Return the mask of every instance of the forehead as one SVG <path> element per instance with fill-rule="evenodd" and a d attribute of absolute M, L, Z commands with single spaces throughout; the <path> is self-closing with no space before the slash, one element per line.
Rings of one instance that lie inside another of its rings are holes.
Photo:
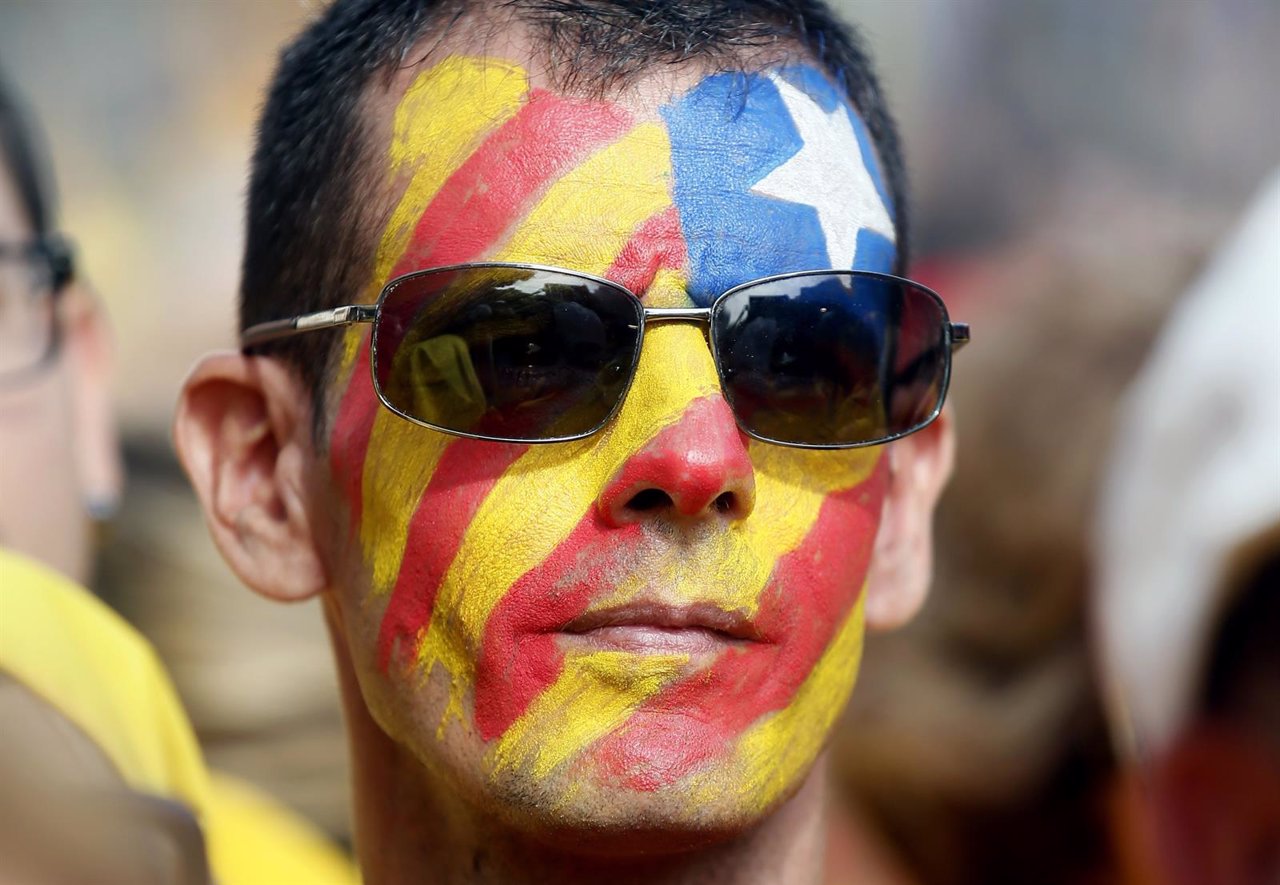
<path fill-rule="evenodd" d="M 867 128 L 844 94 L 810 63 L 779 64 L 752 72 L 702 73 L 661 69 L 607 99 L 562 93 L 517 60 L 458 53 L 422 65 L 390 98 L 388 147 L 380 160 L 397 199 L 379 246 L 374 288 L 400 273 L 467 261 L 496 260 L 564 266 L 617 279 L 641 295 L 665 270 L 697 304 L 743 281 L 790 271 L 835 268 L 892 271 L 895 257 L 892 209 Z"/>

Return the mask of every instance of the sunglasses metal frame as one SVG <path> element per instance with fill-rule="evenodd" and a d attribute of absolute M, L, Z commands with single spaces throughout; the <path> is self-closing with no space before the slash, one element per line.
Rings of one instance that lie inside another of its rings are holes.
<path fill-rule="evenodd" d="M 703 325 L 722 391 L 726 389 L 716 343 L 710 332 L 715 313 L 730 295 L 758 285 L 811 276 L 837 276 L 863 278 L 907 285 L 934 300 L 942 318 L 943 346 L 949 356 L 970 340 L 969 324 L 951 322 L 944 300 L 936 292 L 914 281 L 894 275 L 870 271 L 825 269 L 777 274 L 745 282 L 723 292 L 706 308 L 646 308 L 639 296 L 617 282 L 588 273 L 558 267 L 526 263 L 480 262 L 450 265 L 411 272 L 392 279 L 383 288 L 376 303 L 347 305 L 250 326 L 241 333 L 241 348 L 247 352 L 260 345 L 306 332 L 368 323 L 373 325 L 370 365 L 374 389 L 382 405 L 396 415 L 415 424 L 458 437 L 516 444 L 541 444 L 574 441 L 590 437 L 608 425 L 618 413 L 634 381 L 642 349 L 645 327 L 650 323 L 691 322 Z M 610 412 L 589 430 L 564 437 L 528 439 L 484 435 L 442 427 L 405 413 L 387 400 L 377 379 L 377 326 L 385 299 L 402 283 L 419 277 L 463 270 L 496 268 L 561 274 L 603 285 L 629 296 L 639 306 L 637 342 L 626 385 Z M 734 413 L 739 429 L 761 442 L 803 449 L 832 450 L 860 448 L 889 443 L 929 426 L 941 413 L 950 385 L 951 361 L 948 355 L 941 380 L 937 405 L 925 420 L 902 432 L 865 442 L 828 444 L 801 443 L 770 438 L 748 429 Z"/>

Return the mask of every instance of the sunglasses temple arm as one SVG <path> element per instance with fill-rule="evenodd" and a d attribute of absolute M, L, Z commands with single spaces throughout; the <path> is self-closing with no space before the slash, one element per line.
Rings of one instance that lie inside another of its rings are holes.
<path fill-rule="evenodd" d="M 957 351 L 970 341 L 970 326 L 966 323 L 950 323 L 951 351 Z"/>
<path fill-rule="evenodd" d="M 241 348 L 249 348 L 313 330 L 341 327 L 359 323 L 373 322 L 377 309 L 371 305 L 347 305 L 340 307 L 280 320 L 256 324 L 243 331 L 240 338 Z"/>

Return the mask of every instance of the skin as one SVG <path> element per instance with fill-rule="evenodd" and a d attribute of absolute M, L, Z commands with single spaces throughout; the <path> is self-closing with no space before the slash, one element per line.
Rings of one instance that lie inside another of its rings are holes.
<path fill-rule="evenodd" d="M 110 352 L 107 325 L 91 293 L 74 283 L 58 300 L 61 346 L 49 361 L 32 373 L 0 385 L 0 544 L 44 562 L 83 584 L 89 576 L 92 545 L 86 504 L 114 502 L 120 494 L 121 470 L 109 396 Z M 11 173 L 0 151 L 0 242 L 27 243 L 35 236 Z M 0 267 L 0 286 L 17 289 L 5 281 L 21 280 L 17 266 Z M 14 298 L 14 291 L 4 291 L 0 298 Z M 10 308 L 0 300 L 0 310 Z"/>
<path fill-rule="evenodd" d="M 96 299 L 85 285 L 73 282 L 58 298 L 55 317 L 60 337 L 57 350 L 32 372 L 0 383 L 0 546 L 37 560 L 84 585 L 89 579 L 93 552 L 88 503 L 103 509 L 120 497 L 122 474 L 109 391 L 111 361 L 109 329 Z M 97 876 L 124 881 L 145 877 L 145 859 L 100 826 L 101 809 L 93 819 L 58 796 L 61 788 L 87 785 L 98 791 L 120 787 L 120 776 L 76 728 L 6 674 L 0 673 L 5 725 L 0 777 L 6 785 L 5 801 L 0 802 L 0 880 L 7 882 L 50 882 Z M 0 149 L 0 243 L 29 243 L 36 235 L 4 152 Z M 25 266 L 7 262 L 0 264 L 0 323 L 13 322 L 17 298 L 30 298 Z"/>
<path fill-rule="evenodd" d="M 189 378 L 175 425 L 178 448 L 209 513 L 214 538 L 246 583 L 277 599 L 323 594 L 342 678 L 357 780 L 357 841 L 366 882 L 418 881 L 428 868 L 442 881 L 593 881 L 603 874 L 646 881 L 815 881 L 821 870 L 822 789 L 814 764 L 855 679 L 864 621 L 889 627 L 918 607 L 928 570 L 928 516 L 951 462 L 946 421 L 893 447 L 817 453 L 755 443 L 739 431 L 723 398 L 701 328 L 672 323 L 648 329 L 635 381 L 618 416 L 604 432 L 578 442 L 533 447 L 462 440 L 410 424 L 377 405 L 369 378 L 366 330 L 348 335 L 333 391 L 327 451 L 310 444 L 296 379 L 276 361 L 230 354 L 210 356 Z M 456 49 L 404 73 L 370 107 L 386 135 L 386 174 L 396 193 L 366 298 L 407 269 L 495 259 L 562 266 L 616 279 L 657 307 L 707 302 L 692 254 L 705 243 L 741 235 L 722 225 L 689 242 L 672 203 L 673 151 L 663 113 L 705 80 L 705 71 L 654 74 L 607 100 L 582 100 L 550 90 L 518 41 L 483 60 Z M 773 273 L 812 268 L 813 257 L 781 254 Z M 682 207 L 713 207 L 722 195 L 710 190 L 685 196 Z M 742 248 L 785 231 L 755 230 Z"/>

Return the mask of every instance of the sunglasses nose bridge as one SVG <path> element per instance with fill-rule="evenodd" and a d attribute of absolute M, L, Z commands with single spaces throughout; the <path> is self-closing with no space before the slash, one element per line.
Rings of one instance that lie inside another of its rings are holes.
<path fill-rule="evenodd" d="M 693 323 L 703 326 L 702 334 L 709 348 L 710 346 L 711 308 L 644 308 L 644 323 L 646 328 L 658 325 L 677 323 Z"/>
<path fill-rule="evenodd" d="M 695 322 L 710 326 L 711 308 L 644 308 L 644 319 L 647 324 L 652 324 L 668 322 Z"/>
<path fill-rule="evenodd" d="M 639 427 L 648 427 L 660 416 L 674 417 L 680 414 L 696 399 L 722 394 L 718 375 L 702 329 L 691 328 L 688 322 L 661 321 L 652 325 L 646 323 L 636 365 L 629 389 L 614 420 Z"/>

